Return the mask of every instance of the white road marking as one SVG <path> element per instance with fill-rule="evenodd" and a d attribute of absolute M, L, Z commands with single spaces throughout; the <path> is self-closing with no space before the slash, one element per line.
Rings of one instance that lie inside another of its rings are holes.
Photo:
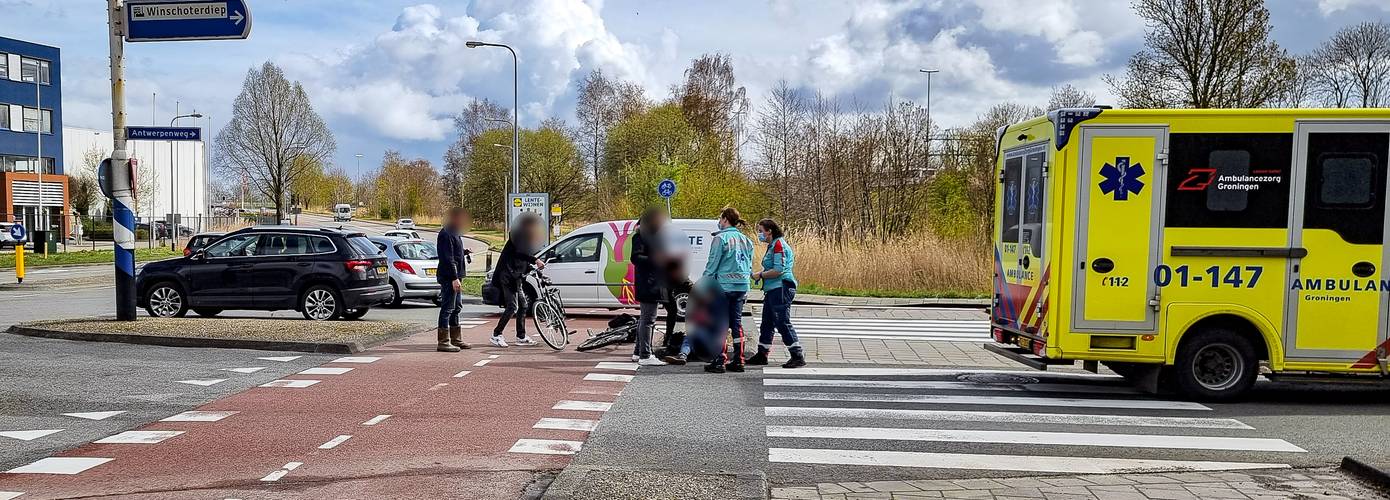
<path fill-rule="evenodd" d="M 1036 376 L 1045 376 L 1049 378 L 1103 379 L 1122 379 L 1119 375 L 1080 373 L 1060 373 L 1056 372 L 1044 373 L 1028 370 L 989 370 L 914 368 L 862 368 L 850 367 L 842 368 L 820 367 L 807 367 L 791 369 L 776 367 L 768 367 L 763 369 L 763 375 L 776 375 L 780 376 L 793 375 L 807 376 L 811 375 L 828 376 L 912 376 L 945 375 L 955 376 L 969 374 L 1002 374 Z"/>
<path fill-rule="evenodd" d="M 295 360 L 300 358 L 303 356 L 280 356 L 276 357 L 259 357 L 255 359 L 271 361 L 282 362 L 287 362 Z"/>
<path fill-rule="evenodd" d="M 459 372 L 452 376 L 452 378 L 461 378 L 467 375 L 472 372 L 469 370 L 464 370 Z"/>
<path fill-rule="evenodd" d="M 127 411 L 98 411 L 94 412 L 87 412 L 65 413 L 61 415 L 91 420 L 103 420 L 110 417 L 124 413 Z"/>
<path fill-rule="evenodd" d="M 180 383 L 199 386 L 206 387 L 217 384 L 228 379 L 194 379 L 192 380 L 182 380 L 176 382 Z"/>
<path fill-rule="evenodd" d="M 12 500 L 20 496 L 24 495 L 24 492 L 0 491 L 0 500 Z"/>
<path fill-rule="evenodd" d="M 127 431 L 94 441 L 97 444 L 157 444 L 169 438 L 177 436 L 184 433 L 184 431 L 142 431 L 135 430 L 131 431 Z"/>
<path fill-rule="evenodd" d="M 1210 407 L 1197 403 L 1178 401 L 1105 399 L 1059 398 L 1018 396 L 994 396 L 974 395 L 968 396 L 903 394 L 788 392 L 766 392 L 763 397 L 768 400 L 880 402 L 949 405 L 982 405 L 1037 406 L 1165 410 L 1194 411 L 1210 411 Z"/>
<path fill-rule="evenodd" d="M 5 472 L 16 474 L 24 473 L 35 474 L 55 474 L 70 475 L 77 474 L 112 460 L 111 458 L 82 457 L 47 457 L 29 464 L 11 469 Z"/>
<path fill-rule="evenodd" d="M 487 365 L 491 360 L 492 359 L 482 359 L 474 364 L 473 366 L 479 367 Z"/>
<path fill-rule="evenodd" d="M 489 354 L 488 359 L 496 359 L 500 357 L 500 355 L 490 355 Z"/>
<path fill-rule="evenodd" d="M 631 375 L 616 374 L 600 373 L 589 373 L 584 376 L 583 380 L 588 381 L 619 382 L 631 382 L 635 376 Z"/>
<path fill-rule="evenodd" d="M 266 368 L 264 367 L 243 367 L 239 368 L 226 368 L 221 370 L 244 374 L 248 374 L 257 372 Z"/>
<path fill-rule="evenodd" d="M 334 360 L 331 362 L 340 363 L 371 363 L 379 360 L 382 357 L 368 356 L 350 356 L 348 357 L 341 357 Z"/>
<path fill-rule="evenodd" d="M 239 412 L 236 411 L 187 411 L 160 420 L 166 422 L 214 422 L 219 421 Z"/>
<path fill-rule="evenodd" d="M 316 384 L 320 382 L 319 380 L 292 380 L 280 379 L 260 385 L 260 387 L 271 388 L 305 388 Z"/>
<path fill-rule="evenodd" d="M 594 430 L 599 422 L 595 420 L 558 418 L 541 418 L 532 428 L 545 429 L 568 430 L 590 432 Z"/>
<path fill-rule="evenodd" d="M 1290 468 L 1288 464 L 1137 459 L 1082 457 L 968 454 L 851 450 L 769 448 L 769 462 L 840 465 L 853 465 L 928 468 L 997 470 L 1083 474 L 1104 474 L 1172 471 L 1215 471 L 1224 470 Z"/>
<path fill-rule="evenodd" d="M 1303 453 L 1307 451 L 1282 439 L 1262 438 L 1243 438 L 1208 436 L 1158 435 L 1055 432 L 972 430 L 806 426 L 767 426 L 767 437 L 886 440 L 981 443 L 1149 448 L 1287 452 Z"/>
<path fill-rule="evenodd" d="M 520 439 L 507 451 L 515 453 L 546 454 L 559 455 L 572 455 L 578 452 L 581 448 L 583 443 L 579 441 L 556 440 L 542 439 Z"/>
<path fill-rule="evenodd" d="M 352 437 L 352 435 L 339 435 L 334 438 L 326 442 L 318 447 L 318 449 L 332 449 L 336 447 L 346 441 Z"/>
<path fill-rule="evenodd" d="M 585 401 L 580 401 L 564 400 L 556 403 L 552 408 L 558 410 L 593 411 L 598 412 L 606 412 L 612 407 L 613 403 L 607 402 Z"/>
<path fill-rule="evenodd" d="M 361 424 L 365 426 L 373 426 L 391 417 L 393 415 L 386 414 L 382 414 L 371 418 Z"/>
<path fill-rule="evenodd" d="M 595 369 L 619 370 L 630 371 L 637 371 L 639 367 L 638 363 L 620 362 L 600 362 L 595 365 Z"/>
<path fill-rule="evenodd" d="M 353 368 L 327 367 L 317 367 L 304 370 L 298 373 L 301 375 L 337 375 L 346 373 L 353 370 Z"/>
<path fill-rule="evenodd" d="M 619 396 L 623 393 L 623 389 L 619 388 L 612 389 L 608 388 L 582 387 L 569 391 L 572 394 L 603 395 Z"/>
<path fill-rule="evenodd" d="M 449 385 L 448 383 L 438 383 L 431 387 L 432 388 L 427 389 L 427 391 L 435 391 L 439 389 Z"/>
<path fill-rule="evenodd" d="M 764 380 L 764 386 L 791 387 L 834 387 L 857 388 L 912 389 L 1026 392 L 1096 393 L 1101 394 L 1143 394 L 1137 389 L 1125 386 L 1068 384 L 981 384 L 969 382 L 917 380 L 861 380 L 833 379 L 776 379 L 768 378 Z"/>
<path fill-rule="evenodd" d="M 281 469 L 271 473 L 261 479 L 264 482 L 272 482 L 277 481 L 293 470 L 297 469 L 303 463 L 299 462 L 289 462 L 282 467 Z"/>
<path fill-rule="evenodd" d="M 765 407 L 765 415 L 769 417 L 815 417 L 875 419 L 930 420 L 972 422 L 1061 424 L 1066 425 L 1099 425 L 1153 427 L 1182 427 L 1224 429 L 1254 429 L 1238 420 L 1225 418 L 1175 417 L 1041 413 L 923 410 L 907 409 L 785 407 Z"/>
<path fill-rule="evenodd" d="M 42 430 L 8 431 L 0 431 L 0 437 L 4 437 L 24 441 L 30 441 L 56 433 L 65 429 L 45 429 Z"/>

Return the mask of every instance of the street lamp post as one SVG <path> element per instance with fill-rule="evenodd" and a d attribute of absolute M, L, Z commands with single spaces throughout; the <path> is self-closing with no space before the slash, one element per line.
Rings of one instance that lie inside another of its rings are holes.
<path fill-rule="evenodd" d="M 519 131 L 518 127 L 519 113 L 519 64 L 515 49 L 505 44 L 476 41 L 469 41 L 465 43 L 468 48 L 489 47 L 499 47 L 507 49 L 513 57 L 514 65 L 513 83 L 514 87 L 514 100 L 512 126 L 513 130 L 512 159 L 512 192 L 520 192 L 519 179 Z"/>
<path fill-rule="evenodd" d="M 178 220 L 176 206 L 176 199 L 178 190 L 175 181 L 176 169 L 175 154 L 176 156 L 175 141 L 170 141 L 170 180 L 171 194 L 170 217 L 169 224 L 171 251 L 177 251 L 176 247 L 178 239 Z M 174 127 L 178 120 L 184 118 L 203 118 L 202 114 L 196 112 L 189 114 L 177 115 L 179 103 L 176 100 L 176 116 L 170 120 L 170 127 Z"/>
<path fill-rule="evenodd" d="M 931 76 L 936 73 L 940 73 L 940 70 L 932 69 L 919 69 L 919 72 L 927 74 L 926 111 L 928 122 L 931 126 L 931 117 L 930 113 L 931 105 Z"/>

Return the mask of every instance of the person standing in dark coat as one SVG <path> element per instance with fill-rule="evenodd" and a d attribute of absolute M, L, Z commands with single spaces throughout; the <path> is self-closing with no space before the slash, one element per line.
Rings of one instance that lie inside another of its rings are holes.
<path fill-rule="evenodd" d="M 459 316 L 461 309 L 461 281 L 466 275 L 466 262 L 469 251 L 465 248 L 461 240 L 461 236 L 468 226 L 468 214 L 462 207 L 455 207 L 448 211 L 444 225 L 438 233 L 437 246 L 439 262 L 435 277 L 441 286 L 441 302 L 437 328 L 438 352 L 456 352 L 472 347 L 462 340 Z"/>
<path fill-rule="evenodd" d="M 667 364 L 652 355 L 652 339 L 656 310 L 659 304 L 667 304 L 667 317 L 676 315 L 674 309 L 669 306 L 668 295 L 666 288 L 668 255 L 664 251 L 659 233 L 667 222 L 666 215 L 661 209 L 653 207 L 646 210 L 640 218 L 636 234 L 633 238 L 631 260 L 634 267 L 634 292 L 640 308 L 636 342 L 633 358 L 641 365 L 662 365 Z"/>
<path fill-rule="evenodd" d="M 545 262 L 537 257 L 543 230 L 539 216 L 528 212 L 520 215 L 513 223 L 512 229 L 500 255 L 497 267 L 493 275 L 493 283 L 498 288 L 504 310 L 489 343 L 500 348 L 509 346 L 503 338 L 503 331 L 510 319 L 514 316 L 516 320 L 516 345 L 537 345 L 535 341 L 527 336 L 525 322 L 527 299 L 521 288 L 523 277 L 530 271 L 531 265 L 543 270 Z"/>

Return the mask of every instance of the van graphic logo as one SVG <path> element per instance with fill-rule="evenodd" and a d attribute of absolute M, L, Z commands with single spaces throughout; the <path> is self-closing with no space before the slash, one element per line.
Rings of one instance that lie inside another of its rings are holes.
<path fill-rule="evenodd" d="M 1112 194 L 1115 201 L 1126 201 L 1130 194 L 1140 194 L 1145 184 L 1140 178 L 1145 174 L 1144 168 L 1138 163 L 1130 164 L 1130 157 L 1117 157 L 1113 164 L 1107 163 L 1101 169 L 1099 174 L 1105 178 L 1098 184 L 1104 194 Z"/>

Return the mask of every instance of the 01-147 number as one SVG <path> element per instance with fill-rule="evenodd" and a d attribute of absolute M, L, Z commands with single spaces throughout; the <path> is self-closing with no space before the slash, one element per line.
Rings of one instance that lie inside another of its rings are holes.
<path fill-rule="evenodd" d="M 1251 288 L 1255 287 L 1263 272 L 1263 266 L 1231 266 L 1227 269 L 1220 266 L 1210 266 L 1202 273 L 1192 273 L 1188 266 L 1184 265 L 1170 268 L 1166 265 L 1160 265 L 1155 270 L 1155 284 L 1160 287 L 1164 287 L 1174 283 L 1176 277 L 1176 286 L 1185 287 L 1192 283 L 1208 282 L 1213 289 L 1226 285 L 1236 288 Z"/>

